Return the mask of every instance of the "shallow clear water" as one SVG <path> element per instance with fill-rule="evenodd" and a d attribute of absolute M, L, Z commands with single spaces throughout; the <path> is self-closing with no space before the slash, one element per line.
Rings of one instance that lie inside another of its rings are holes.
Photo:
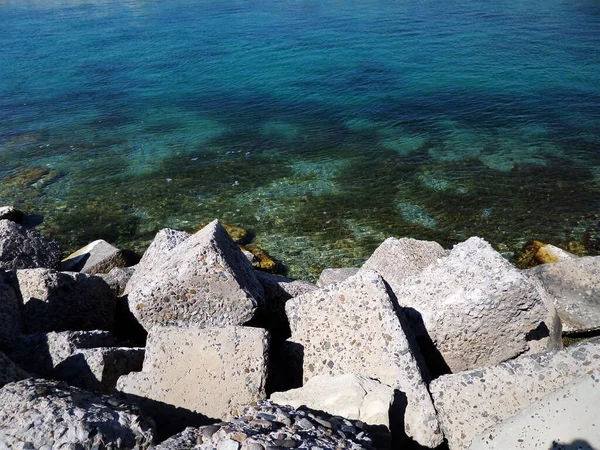
<path fill-rule="evenodd" d="M 473 235 L 483 236 L 508 256 L 532 237 L 563 245 L 576 241 L 579 252 L 600 253 L 600 4 L 596 0 L 488 1 L 479 0 L 335 1 L 217 1 L 187 0 L 151 1 L 5 1 L 0 1 L 0 204 L 8 203 L 45 216 L 39 230 L 57 236 L 69 251 L 99 237 L 140 251 L 161 227 L 191 230 L 214 217 L 251 229 L 255 242 L 288 267 L 290 276 L 311 278 L 325 267 L 359 265 L 387 235 L 434 239 L 447 246 Z"/>

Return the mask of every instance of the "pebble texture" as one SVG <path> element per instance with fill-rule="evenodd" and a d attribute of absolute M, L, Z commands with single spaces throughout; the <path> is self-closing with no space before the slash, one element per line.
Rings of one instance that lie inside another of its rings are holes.
<path fill-rule="evenodd" d="M 132 275 L 126 286 L 125 293 L 130 291 L 140 284 L 144 282 L 144 274 L 163 262 L 174 248 L 189 238 L 191 235 L 185 232 L 166 228 L 159 231 L 150 245 L 146 250 L 138 264 L 135 266 L 137 274 Z"/>
<path fill-rule="evenodd" d="M 255 406 L 247 406 L 230 423 L 221 423 L 198 428 L 189 428 L 155 447 L 155 450 L 278 450 L 289 448 L 295 448 L 303 450 L 373 450 L 372 442 L 367 432 L 363 430 L 364 424 L 358 421 L 352 421 L 339 417 L 333 417 L 327 414 L 314 412 L 304 408 L 294 409 L 264 401 Z"/>
<path fill-rule="evenodd" d="M 592 450 L 600 444 L 600 410 L 598 406 L 600 402 L 600 371 L 596 370 L 576 380 L 573 384 L 558 390 L 546 396 L 524 409 L 508 420 L 488 430 L 473 439 L 470 446 L 470 450 L 503 450 L 507 449 L 522 450 L 537 448 L 542 449 L 552 449 L 567 448 L 582 450 Z M 577 446 L 572 443 L 578 442 Z"/>
<path fill-rule="evenodd" d="M 134 275 L 136 279 L 135 287 L 128 291 L 128 299 L 130 310 L 146 330 L 158 324 L 192 325 L 205 327 L 214 326 L 241 325 L 251 320 L 258 305 L 263 301 L 264 291 L 257 279 L 250 264 L 219 222 L 215 220 L 172 250 L 163 261 L 148 270 L 143 270 L 138 266 Z M 134 280 L 133 276 L 129 284 Z"/>
<path fill-rule="evenodd" d="M 392 288 L 395 293 L 395 288 L 407 277 L 419 274 L 427 267 L 434 263 L 440 258 L 445 257 L 446 252 L 440 244 L 430 241 L 417 240 L 410 238 L 388 238 L 377 248 L 369 259 L 362 266 L 361 271 L 370 270 L 377 272 Z"/>
<path fill-rule="evenodd" d="M 444 434 L 451 450 L 466 449 L 473 438 L 487 429 L 505 420 L 544 396 L 567 385 L 577 378 L 585 375 L 588 371 L 600 368 L 600 337 L 560 351 L 523 357 L 494 366 L 440 377 L 430 383 L 430 389 L 440 420 Z"/>
<path fill-rule="evenodd" d="M 324 287 L 332 284 L 339 283 L 344 281 L 348 278 L 355 275 L 358 272 L 359 268 L 327 268 L 322 271 L 316 283 L 317 287 Z"/>
<path fill-rule="evenodd" d="M 56 241 L 42 237 L 39 233 L 33 230 L 29 230 L 16 223 L 9 220 L 0 220 L 0 269 L 19 269 L 45 267 L 54 269 L 58 267 L 61 259 L 61 250 L 59 245 Z"/>
<path fill-rule="evenodd" d="M 90 391 L 110 394 L 114 393 L 117 381 L 120 376 L 134 372 L 138 372 L 142 370 L 144 358 L 144 348 L 102 347 L 98 348 L 76 350 L 67 358 L 55 367 L 53 378 L 65 381 L 72 385 Z"/>
<path fill-rule="evenodd" d="M 71 271 L 91 274 L 108 273 L 112 269 L 116 267 L 124 267 L 128 265 L 129 259 L 117 248 L 105 241 L 101 239 L 92 242 L 84 247 L 71 254 L 62 261 L 60 267 L 61 271 Z"/>
<path fill-rule="evenodd" d="M 581 257 L 550 264 L 541 265 L 529 270 L 525 271 L 528 275 L 539 280 L 550 296 L 561 320 L 564 332 L 575 332 L 600 329 L 600 257 Z"/>
<path fill-rule="evenodd" d="M 20 368 L 12 361 L 0 350 L 0 388 L 6 384 L 14 381 L 18 381 L 30 377 L 27 373 Z"/>
<path fill-rule="evenodd" d="M 161 416 L 161 412 L 151 407 L 157 402 L 183 408 L 207 417 L 225 420 L 236 406 L 266 398 L 264 390 L 267 372 L 268 334 L 263 329 L 242 327 L 206 328 L 185 328 L 157 326 L 150 330 L 147 343 L 143 371 L 120 377 L 116 388 L 125 393 L 152 400 L 142 407 L 152 416 Z"/>
<path fill-rule="evenodd" d="M 332 377 L 326 375 L 316 376 L 310 379 L 302 388 L 273 393 L 270 398 L 272 402 L 282 405 L 286 405 L 296 408 L 303 406 L 316 410 L 324 411 L 330 414 L 364 422 L 371 425 L 383 425 L 389 428 L 389 416 L 390 408 L 394 399 L 394 389 L 378 382 L 360 375 L 350 374 L 345 374 Z"/>
<path fill-rule="evenodd" d="M 379 381 L 405 393 L 408 403 L 406 408 L 404 428 L 407 435 L 423 445 L 434 448 L 441 443 L 442 439 L 435 411 L 417 362 L 409 346 L 409 342 L 381 277 L 374 272 L 364 271 L 343 282 L 290 300 L 285 306 L 292 332 L 290 341 L 303 346 L 303 374 L 305 382 L 317 375 L 339 375 L 349 373 L 356 373 Z"/>
<path fill-rule="evenodd" d="M 454 247 L 447 257 L 424 269 L 421 274 L 404 280 L 401 286 L 394 287 L 398 302 L 405 310 L 417 337 L 430 339 L 441 354 L 450 371 L 457 372 L 487 365 L 496 364 L 524 353 L 530 349 L 528 341 L 538 328 L 545 329 L 537 339 L 545 339 L 543 346 L 536 344 L 536 348 L 561 348 L 560 331 L 554 330 L 556 311 L 548 308 L 535 285 L 531 283 L 485 241 L 479 238 L 471 238 Z"/>
<path fill-rule="evenodd" d="M 111 330 L 114 323 L 114 313 L 116 302 L 116 296 L 112 289 L 101 277 L 71 272 L 58 272 L 47 269 L 27 269 L 17 271 L 18 284 L 23 303 L 22 318 L 24 329 L 28 333 L 74 330 Z"/>
<path fill-rule="evenodd" d="M 151 423 L 139 415 L 134 407 L 107 396 L 98 396 L 60 382 L 30 378 L 26 380 L 8 384 L 0 390 L 0 449 L 91 449 L 95 448 L 112 449 L 147 449 L 152 442 L 153 436 Z"/>
<path fill-rule="evenodd" d="M 15 284 L 10 274 L 0 270 L 0 346 L 5 345 L 19 336 L 22 331 L 22 325 L 20 313 L 20 301 L 14 288 Z"/>

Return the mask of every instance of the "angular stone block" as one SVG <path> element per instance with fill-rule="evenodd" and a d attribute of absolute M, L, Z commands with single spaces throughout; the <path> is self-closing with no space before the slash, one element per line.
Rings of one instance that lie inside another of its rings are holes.
<path fill-rule="evenodd" d="M 216 326 L 239 325 L 246 323 L 253 317 L 258 304 L 263 302 L 264 292 L 250 264 L 218 221 L 214 221 L 169 252 L 165 259 L 148 270 L 144 271 L 138 266 L 134 275 L 136 279 L 135 286 L 127 293 L 130 310 L 146 330 L 154 325 L 161 324 L 204 326 Z"/>
<path fill-rule="evenodd" d="M 41 267 L 54 269 L 58 267 L 61 257 L 61 252 L 59 244 L 55 241 L 44 237 L 34 230 L 29 230 L 16 223 L 9 220 L 0 220 L 0 268 L 5 270 L 16 269 L 36 268 Z"/>
<path fill-rule="evenodd" d="M 589 371 L 600 368 L 600 337 L 560 351 L 523 357 L 494 366 L 443 376 L 431 382 L 429 388 L 439 415 L 441 425 L 451 450 L 467 449 L 472 438 L 493 426 L 507 419 L 546 395 L 569 384 Z"/>
<path fill-rule="evenodd" d="M 303 347 L 303 374 L 305 382 L 317 375 L 335 375 L 354 373 L 369 377 L 400 391 L 406 396 L 407 403 L 403 426 L 406 434 L 422 445 L 434 448 L 442 442 L 436 415 L 427 387 L 410 346 L 409 341 L 381 277 L 374 272 L 364 271 L 343 282 L 292 299 L 285 305 L 292 333 L 291 341 Z M 390 424 L 392 428 L 400 425 Z"/>
<path fill-rule="evenodd" d="M 92 242 L 71 254 L 61 261 L 60 268 L 61 271 L 69 271 L 85 273 L 90 275 L 99 274 L 106 274 L 112 269 L 118 267 L 125 267 L 133 263 L 132 259 L 125 253 L 102 239 Z"/>
<path fill-rule="evenodd" d="M 322 271 L 315 285 L 320 288 L 325 287 L 329 285 L 345 281 L 348 278 L 356 274 L 359 270 L 359 268 L 327 268 Z"/>
<path fill-rule="evenodd" d="M 47 269 L 28 269 L 17 271 L 18 284 L 23 303 L 22 314 L 22 320 L 25 332 L 30 333 L 55 331 L 102 330 L 111 330 L 113 326 L 116 302 L 116 296 L 112 289 L 101 277 L 71 272 L 58 272 Z"/>

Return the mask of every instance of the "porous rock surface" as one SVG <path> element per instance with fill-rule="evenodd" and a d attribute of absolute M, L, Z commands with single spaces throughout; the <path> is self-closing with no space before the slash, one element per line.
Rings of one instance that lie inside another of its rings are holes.
<path fill-rule="evenodd" d="M 167 440 L 154 448 L 158 450 L 256 450 L 294 448 L 302 450 L 339 450 L 343 449 L 356 450 L 373 450 L 372 442 L 367 432 L 362 429 L 364 425 L 359 421 L 352 421 L 339 417 L 333 417 L 327 414 L 314 412 L 304 408 L 296 409 L 277 405 L 266 400 L 254 406 L 247 406 L 230 423 L 221 423 L 198 428 L 188 428 L 181 433 Z"/>
<path fill-rule="evenodd" d="M 152 242 L 144 253 L 141 259 L 136 266 L 137 275 L 134 273 L 128 281 L 126 286 L 125 293 L 129 292 L 137 286 L 140 282 L 144 283 L 144 274 L 163 262 L 172 250 L 191 236 L 189 233 L 181 231 L 165 228 L 158 232 Z"/>
<path fill-rule="evenodd" d="M 59 244 L 55 241 L 44 237 L 34 230 L 29 230 L 18 224 L 9 220 L 0 220 L 0 269 L 15 269 L 36 268 L 41 267 L 54 269 L 58 267 L 61 259 L 61 250 Z"/>
<path fill-rule="evenodd" d="M 219 328 L 183 328 L 168 326 L 155 326 L 149 332 L 142 371 L 123 376 L 118 380 L 117 389 L 127 394 L 135 396 L 144 410 L 159 421 L 164 419 L 167 428 L 171 426 L 170 419 L 156 407 L 159 403 L 181 408 L 211 418 L 224 420 L 231 417 L 231 412 L 236 406 L 264 399 L 267 367 L 268 334 L 263 329 L 234 326 Z"/>
<path fill-rule="evenodd" d="M 0 388 L 6 384 L 14 381 L 18 381 L 30 377 L 27 373 L 19 367 L 11 360 L 0 350 Z"/>
<path fill-rule="evenodd" d="M 113 290 L 118 297 L 124 294 L 127 284 L 133 275 L 135 271 L 135 266 L 130 267 L 116 267 L 110 270 L 109 274 L 99 274 Z"/>
<path fill-rule="evenodd" d="M 400 391 L 406 395 L 407 405 L 403 424 L 389 424 L 393 426 L 403 426 L 406 434 L 422 445 L 434 448 L 440 444 L 442 439 L 435 411 L 420 369 L 410 347 L 408 339 L 381 277 L 374 272 L 364 271 L 343 282 L 289 300 L 286 307 L 292 333 L 290 341 L 303 347 L 303 373 L 305 382 L 315 375 L 335 375 L 354 373 L 369 377 Z"/>
<path fill-rule="evenodd" d="M 19 289 L 23 304 L 22 311 L 22 319 L 25 332 L 29 333 L 74 330 L 111 330 L 114 323 L 114 313 L 116 302 L 116 296 L 112 289 L 101 277 L 71 272 L 57 272 L 52 269 L 33 269 L 17 270 L 17 276 Z"/>
<path fill-rule="evenodd" d="M 22 332 L 22 328 L 20 306 L 21 302 L 15 291 L 15 283 L 11 274 L 0 270 L 0 346 L 5 345 L 19 336 Z"/>
<path fill-rule="evenodd" d="M 443 376 L 431 382 L 429 388 L 435 404 L 443 431 L 451 450 L 466 449 L 473 438 L 480 433 L 510 417 L 546 395 L 567 385 L 591 370 L 600 368 L 600 338 L 595 338 L 588 341 L 560 351 L 522 357 L 494 366 Z"/>
<path fill-rule="evenodd" d="M 61 271 L 72 271 L 90 274 L 108 273 L 112 269 L 116 267 L 124 267 L 128 265 L 130 261 L 122 251 L 105 241 L 100 239 L 94 241 L 71 254 L 61 261 L 60 267 Z"/>
<path fill-rule="evenodd" d="M 592 445 L 600 444 L 600 408 L 600 371 L 596 370 L 577 379 L 570 385 L 555 391 L 532 404 L 509 419 L 487 430 L 473 439 L 469 450 L 503 450 L 507 449 L 524 450 L 536 448 L 556 450 L 561 449 L 593 450 Z"/>
<path fill-rule="evenodd" d="M 345 281 L 348 278 L 356 274 L 359 270 L 359 268 L 327 268 L 322 271 L 316 283 L 316 287 L 324 287 L 333 284 Z"/>
<path fill-rule="evenodd" d="M 111 397 L 98 396 L 74 387 L 69 386 L 61 382 L 31 378 L 7 384 L 0 391 L 0 448 L 17 449 L 46 449 L 57 448 L 90 449 L 94 448 L 117 449 L 148 449 L 153 441 L 152 424 L 140 415 L 134 406 L 123 403 Z"/>
<path fill-rule="evenodd" d="M 383 425 L 389 428 L 389 412 L 394 399 L 394 389 L 364 376 L 353 374 L 346 374 L 335 376 L 322 375 L 313 377 L 301 388 L 280 392 L 273 393 L 270 398 L 272 402 L 281 405 L 286 405 L 296 408 L 303 406 L 316 410 L 324 411 L 330 414 L 364 422 L 371 425 Z"/>
<path fill-rule="evenodd" d="M 561 348 L 560 333 L 555 328 L 560 322 L 556 320 L 556 313 L 553 308 L 547 306 L 537 288 L 485 241 L 480 238 L 472 238 L 455 246 L 448 255 L 415 276 L 408 278 L 393 288 L 399 304 L 406 312 L 417 338 L 421 340 L 431 340 L 452 372 L 500 363 L 530 350 L 529 340 L 537 339 L 544 340 L 542 345 L 536 342 L 535 350 Z"/>
<path fill-rule="evenodd" d="M 135 281 L 135 286 L 128 291 L 128 300 L 130 310 L 146 330 L 157 324 L 208 326 L 242 325 L 252 318 L 259 303 L 263 302 L 264 291 L 257 279 L 250 264 L 219 222 L 213 221 L 169 252 L 163 260 L 150 269 L 142 271 L 139 265 L 128 285 Z"/>
<path fill-rule="evenodd" d="M 576 332 L 600 329 L 600 257 L 582 257 L 565 260 L 557 263 L 541 265 L 526 271 L 529 276 L 539 280 L 553 302 L 561 321 L 564 332 Z"/>

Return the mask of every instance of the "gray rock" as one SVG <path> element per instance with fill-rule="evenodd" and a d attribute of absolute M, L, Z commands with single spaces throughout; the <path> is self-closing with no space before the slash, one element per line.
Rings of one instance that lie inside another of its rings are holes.
<path fill-rule="evenodd" d="M 107 396 L 98 396 L 60 382 L 32 378 L 7 384 L 0 391 L 0 435 L 4 436 L 4 445 L 8 448 L 39 448 L 52 442 L 52 448 L 115 448 L 146 449 L 150 447 L 153 439 L 152 424 L 140 415 L 134 407 Z M 27 442 L 31 447 L 23 447 Z"/>
<path fill-rule="evenodd" d="M 15 222 L 20 223 L 24 215 L 23 212 L 20 211 L 11 206 L 2 206 L 0 209 L 0 220 L 9 220 Z"/>
<path fill-rule="evenodd" d="M 596 370 L 578 379 L 572 384 L 549 394 L 521 411 L 511 418 L 487 430 L 473 439 L 469 448 L 473 450 L 483 450 L 528 449 L 539 448 L 543 449 L 576 448 L 582 450 L 593 450 L 592 445 L 597 446 L 600 442 L 600 410 L 598 406 L 600 402 L 600 371 Z M 575 446 L 576 441 L 579 445 Z"/>
<path fill-rule="evenodd" d="M 314 376 L 353 373 L 369 377 L 400 391 L 406 395 L 407 403 L 403 424 L 390 424 L 392 431 L 399 426 L 403 427 L 406 434 L 422 445 L 434 448 L 440 444 L 443 438 L 439 430 L 436 414 L 415 356 L 412 352 L 408 338 L 396 312 L 382 279 L 375 272 L 363 271 L 343 282 L 300 296 L 288 301 L 286 308 L 292 332 L 291 341 L 303 347 L 303 373 L 305 382 Z"/>
<path fill-rule="evenodd" d="M 29 375 L 12 361 L 0 350 L 0 389 L 6 384 L 12 382 L 21 380 L 29 377 Z"/>
<path fill-rule="evenodd" d="M 114 346 L 114 341 L 107 331 L 68 331 L 64 332 L 39 333 L 30 335 L 23 335 L 12 341 L 6 350 L 9 357 L 16 363 L 27 371 L 40 377 L 52 377 L 56 367 L 80 349 Z"/>
<path fill-rule="evenodd" d="M 92 242 L 71 254 L 61 261 L 60 268 L 61 271 L 69 271 L 85 273 L 90 275 L 110 272 L 113 268 L 120 267 L 125 267 L 130 265 L 131 261 L 124 252 L 105 241 L 101 239 Z"/>
<path fill-rule="evenodd" d="M 162 262 L 147 270 L 138 267 L 128 286 L 136 279 L 135 286 L 127 293 L 130 310 L 146 330 L 157 324 L 212 326 L 240 325 L 249 321 L 253 316 L 258 304 L 263 302 L 264 292 L 250 264 L 218 221 L 214 221 L 172 250 Z"/>
<path fill-rule="evenodd" d="M 166 228 L 159 231 L 150 245 L 146 250 L 136 267 L 137 275 L 134 273 L 128 282 L 124 294 L 139 286 L 140 282 L 143 284 L 145 274 L 161 263 L 166 259 L 173 249 L 186 240 L 191 236 L 189 233 Z"/>
<path fill-rule="evenodd" d="M 135 266 L 131 267 L 116 267 L 110 270 L 109 274 L 99 274 L 105 281 L 105 282 L 109 284 L 117 296 L 121 296 L 125 292 L 126 286 L 136 270 Z"/>
<path fill-rule="evenodd" d="M 101 348 L 83 349 L 77 350 L 55 367 L 53 378 L 65 381 L 72 385 L 90 391 L 106 394 L 114 393 L 117 381 L 121 376 L 134 371 L 138 372 L 142 370 L 144 358 L 144 348 L 102 347 Z"/>
<path fill-rule="evenodd" d="M 14 288 L 16 284 L 11 274 L 0 270 L 0 347 L 4 346 L 17 337 L 22 333 L 22 328 L 20 308 L 21 302 Z"/>
<path fill-rule="evenodd" d="M 17 271 L 18 284 L 23 303 L 22 320 L 24 328 L 27 333 L 74 330 L 111 330 L 113 326 L 116 301 L 116 296 L 111 288 L 101 277 L 71 272 L 58 272 L 47 269 L 28 269 Z"/>
<path fill-rule="evenodd" d="M 245 406 L 238 416 L 228 423 L 197 428 L 189 428 L 156 446 L 154 450 L 210 450 L 217 449 L 256 450 L 292 448 L 327 450 L 349 449 L 356 450 L 370 450 L 374 448 L 369 434 L 362 428 L 363 424 L 303 408 L 297 409 L 277 405 L 264 400 L 255 406 Z M 314 426 L 299 430 L 292 423 L 309 422 Z M 324 427 L 321 423 L 329 425 Z"/>
<path fill-rule="evenodd" d="M 416 240 L 411 238 L 388 238 L 377 248 L 369 259 L 361 266 L 361 271 L 367 271 L 371 270 L 377 272 L 394 290 L 405 278 L 419 274 L 427 267 L 434 263 L 440 258 L 445 257 L 446 252 L 438 243 L 431 241 Z"/>
<path fill-rule="evenodd" d="M 345 281 L 348 278 L 356 274 L 359 270 L 359 268 L 327 268 L 322 271 L 316 283 L 316 286 L 321 288 L 329 285 Z"/>
<path fill-rule="evenodd" d="M 439 416 L 441 425 L 451 450 L 466 449 L 473 438 L 477 435 L 507 419 L 549 393 L 564 387 L 589 371 L 600 368 L 600 337 L 560 351 L 523 357 L 494 366 L 440 377 L 432 382 L 429 387 Z"/>
<path fill-rule="evenodd" d="M 267 372 L 268 335 L 263 329 L 231 326 L 222 328 L 187 328 L 156 326 L 150 330 L 147 342 L 143 371 L 123 376 L 118 380 L 117 389 L 137 399 L 143 409 L 154 418 L 162 429 L 180 428 L 181 424 L 185 424 L 185 418 L 180 418 L 172 411 L 177 407 L 211 418 L 228 419 L 232 411 L 237 405 L 249 403 L 265 398 L 264 388 Z"/>
<path fill-rule="evenodd" d="M 389 421 L 390 409 L 394 399 L 394 389 L 364 376 L 352 374 L 345 374 L 332 377 L 326 375 L 316 376 L 310 379 L 302 388 L 273 393 L 270 398 L 272 402 L 282 405 L 286 405 L 296 408 L 303 406 L 316 410 L 324 411 L 330 414 L 364 422 L 371 425 L 383 425 L 389 429 Z"/>
<path fill-rule="evenodd" d="M 529 341 L 543 339 L 543 344 L 537 343 L 533 348 L 537 351 L 544 348 L 561 348 L 560 332 L 554 329 L 557 323 L 556 312 L 547 307 L 538 289 L 486 242 L 479 238 L 471 238 L 454 247 L 447 257 L 426 268 L 418 275 L 407 278 L 400 284 L 392 287 L 400 305 L 406 312 L 417 337 L 422 343 L 431 340 L 449 368 L 453 372 L 499 363 L 531 350 Z"/>
<path fill-rule="evenodd" d="M 58 267 L 61 257 L 61 250 L 59 245 L 56 241 L 45 238 L 37 232 L 33 230 L 29 230 L 16 223 L 9 220 L 0 220 L 0 269 L 15 269 L 36 268 L 41 267 L 54 269 Z"/>
<path fill-rule="evenodd" d="M 549 295 L 561 320 L 564 332 L 577 332 L 600 329 L 600 257 L 581 257 L 550 264 L 544 264 L 524 272 L 529 276 L 538 279 Z"/>

